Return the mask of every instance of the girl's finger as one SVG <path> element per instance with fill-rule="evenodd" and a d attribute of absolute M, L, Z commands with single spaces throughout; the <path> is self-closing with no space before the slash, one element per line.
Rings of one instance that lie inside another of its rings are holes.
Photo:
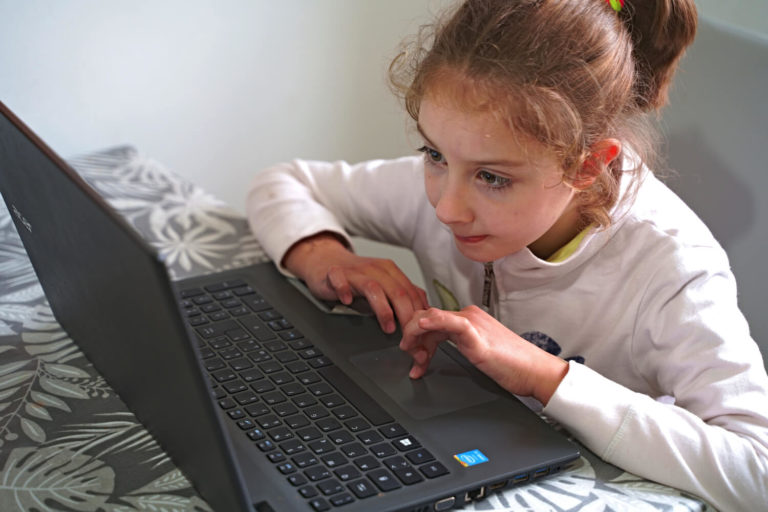
<path fill-rule="evenodd" d="M 339 300 L 344 304 L 348 305 L 352 302 L 354 297 L 352 288 L 346 277 L 344 270 L 341 267 L 333 266 L 328 269 L 327 279 L 331 288 L 337 295 Z"/>

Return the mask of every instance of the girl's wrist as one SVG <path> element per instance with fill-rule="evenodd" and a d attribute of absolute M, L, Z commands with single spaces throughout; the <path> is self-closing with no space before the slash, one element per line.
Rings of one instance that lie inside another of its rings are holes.
<path fill-rule="evenodd" d="M 307 267 L 306 263 L 311 258 L 316 258 L 319 252 L 329 249 L 333 250 L 338 249 L 348 250 L 345 244 L 339 236 L 334 233 L 328 232 L 322 232 L 300 240 L 292 245 L 285 254 L 282 260 L 282 265 L 289 271 L 295 275 L 301 277 L 301 270 Z"/>
<path fill-rule="evenodd" d="M 556 356 L 548 354 L 547 361 L 536 384 L 533 395 L 545 407 L 567 374 L 569 369 L 569 364 L 564 360 Z"/>

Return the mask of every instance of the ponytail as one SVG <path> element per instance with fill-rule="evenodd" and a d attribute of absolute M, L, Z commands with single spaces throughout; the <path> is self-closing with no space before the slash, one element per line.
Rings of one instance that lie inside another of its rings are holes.
<path fill-rule="evenodd" d="M 633 42 L 633 53 L 636 69 L 635 89 L 637 106 L 645 111 L 661 109 L 668 102 L 668 92 L 676 66 L 686 47 L 692 43 L 697 29 L 697 11 L 693 0 L 636 0 L 625 2 L 625 7 L 619 14 L 627 27 Z"/>

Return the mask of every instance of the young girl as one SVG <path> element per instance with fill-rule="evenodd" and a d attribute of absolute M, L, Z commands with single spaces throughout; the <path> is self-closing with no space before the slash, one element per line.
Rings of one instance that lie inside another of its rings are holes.
<path fill-rule="evenodd" d="M 248 216 L 254 233 L 280 268 L 303 279 L 317 296 L 349 303 L 354 296 L 365 296 L 386 332 L 402 327 L 401 348 L 413 356 L 412 379 L 424 376 L 438 344 L 450 339 L 469 360 L 511 393 L 539 400 L 546 415 L 558 421 L 592 451 L 625 470 L 696 494 L 724 510 L 759 510 L 768 502 L 768 379 L 747 324 L 737 307 L 736 288 L 726 255 L 700 220 L 650 172 L 652 131 L 646 117 L 663 106 L 677 61 L 694 37 L 697 19 L 693 0 L 467 0 L 394 62 L 390 71 L 422 138 L 421 156 L 356 164 L 294 161 L 258 173 L 248 199 Z M 412 248 L 426 279 L 429 299 L 390 261 L 358 256 L 350 250 L 349 234 Z"/>

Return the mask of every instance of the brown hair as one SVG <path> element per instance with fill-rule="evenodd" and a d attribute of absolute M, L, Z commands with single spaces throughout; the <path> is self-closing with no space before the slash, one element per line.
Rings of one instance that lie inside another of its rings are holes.
<path fill-rule="evenodd" d="M 653 163 L 655 132 L 647 115 L 664 107 L 675 68 L 686 47 L 693 41 L 697 24 L 697 14 L 693 0 L 626 0 L 624 8 L 617 14 L 605 0 L 466 0 L 437 23 L 423 28 L 416 40 L 394 59 L 390 67 L 390 80 L 412 118 L 417 121 L 421 101 L 425 94 L 444 79 L 459 76 L 463 84 L 455 99 L 468 108 L 488 109 L 505 120 L 512 130 L 532 138 L 552 150 L 562 164 L 565 182 L 570 184 L 590 154 L 590 146 L 607 136 L 619 139 L 636 154 L 640 162 Z M 611 225 L 610 210 L 618 199 L 621 174 L 620 158 L 603 171 L 593 185 L 578 194 L 584 224 Z M 641 163 L 629 173 L 636 186 Z"/>

